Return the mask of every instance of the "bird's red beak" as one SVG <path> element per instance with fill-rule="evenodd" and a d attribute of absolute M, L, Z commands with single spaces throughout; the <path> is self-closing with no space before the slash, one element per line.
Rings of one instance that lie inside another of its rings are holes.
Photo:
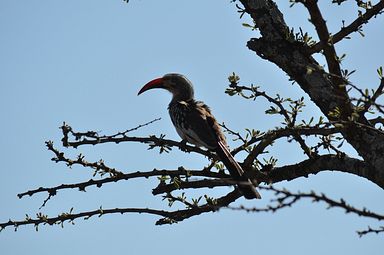
<path fill-rule="evenodd" d="M 153 80 L 144 85 L 138 93 L 138 95 L 139 95 L 148 90 L 156 88 L 164 88 L 164 82 L 163 78 L 157 78 Z"/>

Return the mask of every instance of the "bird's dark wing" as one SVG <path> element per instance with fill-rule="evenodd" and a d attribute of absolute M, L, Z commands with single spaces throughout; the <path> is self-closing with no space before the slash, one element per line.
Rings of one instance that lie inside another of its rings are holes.
<path fill-rule="evenodd" d="M 190 101 L 182 107 L 185 107 L 185 117 L 188 121 L 184 127 L 186 135 L 191 139 L 193 143 L 199 146 L 203 146 L 209 149 L 213 150 L 218 147 L 217 142 L 222 140 L 225 145 L 225 138 L 220 131 L 220 127 L 211 112 L 208 106 L 201 102 Z"/>

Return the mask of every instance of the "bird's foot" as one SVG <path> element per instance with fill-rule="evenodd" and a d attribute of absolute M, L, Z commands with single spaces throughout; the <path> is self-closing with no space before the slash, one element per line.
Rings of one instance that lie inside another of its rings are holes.
<path fill-rule="evenodd" d="M 187 143 L 187 141 L 183 139 L 180 143 L 179 147 L 181 151 L 188 152 L 189 152 L 187 148 L 186 149 Z"/>

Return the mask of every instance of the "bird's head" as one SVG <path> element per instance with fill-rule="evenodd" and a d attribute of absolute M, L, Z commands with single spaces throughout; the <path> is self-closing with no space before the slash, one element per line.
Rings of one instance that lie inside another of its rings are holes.
<path fill-rule="evenodd" d="M 138 93 L 139 95 L 148 90 L 157 88 L 161 88 L 167 90 L 173 94 L 173 100 L 186 100 L 193 99 L 194 95 L 193 87 L 191 82 L 183 75 L 174 73 L 169 73 L 171 74 L 167 74 L 160 78 L 157 78 L 151 81 L 144 85 Z"/>

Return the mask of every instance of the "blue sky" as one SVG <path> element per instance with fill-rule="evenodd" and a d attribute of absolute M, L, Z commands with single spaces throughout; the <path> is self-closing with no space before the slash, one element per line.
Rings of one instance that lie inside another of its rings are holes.
<path fill-rule="evenodd" d="M 1 178 L 0 183 L 0 221 L 24 218 L 25 214 L 34 215 L 44 200 L 45 195 L 37 195 L 30 198 L 17 199 L 16 194 L 33 188 L 83 181 L 92 177 L 92 171 L 78 167 L 67 169 L 64 165 L 51 162 L 52 154 L 45 149 L 44 141 L 53 140 L 59 147 L 61 137 L 59 127 L 64 120 L 78 130 L 94 130 L 109 134 L 130 128 L 158 117 L 163 119 L 131 135 L 166 134 L 168 138 L 179 140 L 168 117 L 167 106 L 171 95 L 161 91 L 151 91 L 137 98 L 137 91 L 148 81 L 169 72 L 178 72 L 187 75 L 194 84 L 196 97 L 210 105 L 218 120 L 238 131 L 250 127 L 266 131 L 279 125 L 280 119 L 263 115 L 267 105 L 264 101 L 249 102 L 224 94 L 228 75 L 235 70 L 245 84 L 257 84 L 272 95 L 278 93 L 285 97 L 301 98 L 302 92 L 296 85 L 291 85 L 286 75 L 272 64 L 260 59 L 245 47 L 247 40 L 258 35 L 240 24 L 250 19 L 240 20 L 234 5 L 226 1 L 131 0 L 128 5 L 119 0 L 48 1 L 0 0 L 0 112 L 3 120 L 0 129 Z M 326 210 L 325 205 L 301 202 L 293 208 L 272 214 L 250 214 L 225 210 L 200 216 L 172 226 L 154 226 L 157 217 L 145 215 L 110 215 L 88 220 L 77 220 L 75 226 L 66 224 L 64 228 L 42 226 L 37 233 L 33 227 L 21 227 L 16 233 L 10 228 L 0 233 L 0 250 L 2 254 L 63 254 L 74 253 L 151 254 L 155 252 L 193 254 L 197 252 L 227 254 L 238 252 L 267 252 L 271 254 L 322 254 L 327 253 L 378 254 L 382 247 L 382 236 L 370 235 L 359 239 L 355 231 L 371 225 L 377 227 L 376 222 L 345 214 L 339 209 Z M 44 213 L 56 215 L 73 207 L 75 212 L 100 208 L 129 207 L 143 207 L 166 208 L 166 204 L 150 193 L 157 181 L 139 180 L 104 186 L 100 189 L 90 188 L 88 192 L 62 191 L 43 208 Z M 104 158 L 108 165 L 128 172 L 150 170 L 154 168 L 175 168 L 183 164 L 186 168 L 203 167 L 208 162 L 204 158 L 175 151 L 166 155 L 159 155 L 142 144 L 103 145 L 63 151 L 72 157 L 82 152 L 90 162 Z M 330 172 L 325 172 L 306 179 L 302 178 L 279 186 L 302 191 L 316 190 L 335 198 L 343 198 L 357 206 L 383 211 L 383 191 L 372 183 L 352 175 Z M 383 17 L 380 16 L 365 26 L 365 38 L 353 33 L 352 39 L 340 43 L 337 48 L 338 53 L 348 53 L 342 68 L 357 71 L 351 80 L 356 84 L 373 88 L 379 84 L 375 70 L 382 64 L 383 55 L 381 47 Z M 344 19 L 347 24 L 357 15 L 352 2 L 338 7 L 322 6 L 331 31 L 337 31 Z M 288 25 L 313 32 L 313 28 L 307 21 L 308 15 L 300 5 L 290 8 L 288 1 L 278 1 Z M 280 141 L 271 150 L 281 164 L 298 162 L 303 157 L 295 145 Z M 308 100 L 304 116 L 319 115 L 317 108 Z M 242 204 L 251 206 L 261 202 L 249 202 L 242 200 Z M 223 194 L 219 191 L 209 191 L 216 195 Z"/>

